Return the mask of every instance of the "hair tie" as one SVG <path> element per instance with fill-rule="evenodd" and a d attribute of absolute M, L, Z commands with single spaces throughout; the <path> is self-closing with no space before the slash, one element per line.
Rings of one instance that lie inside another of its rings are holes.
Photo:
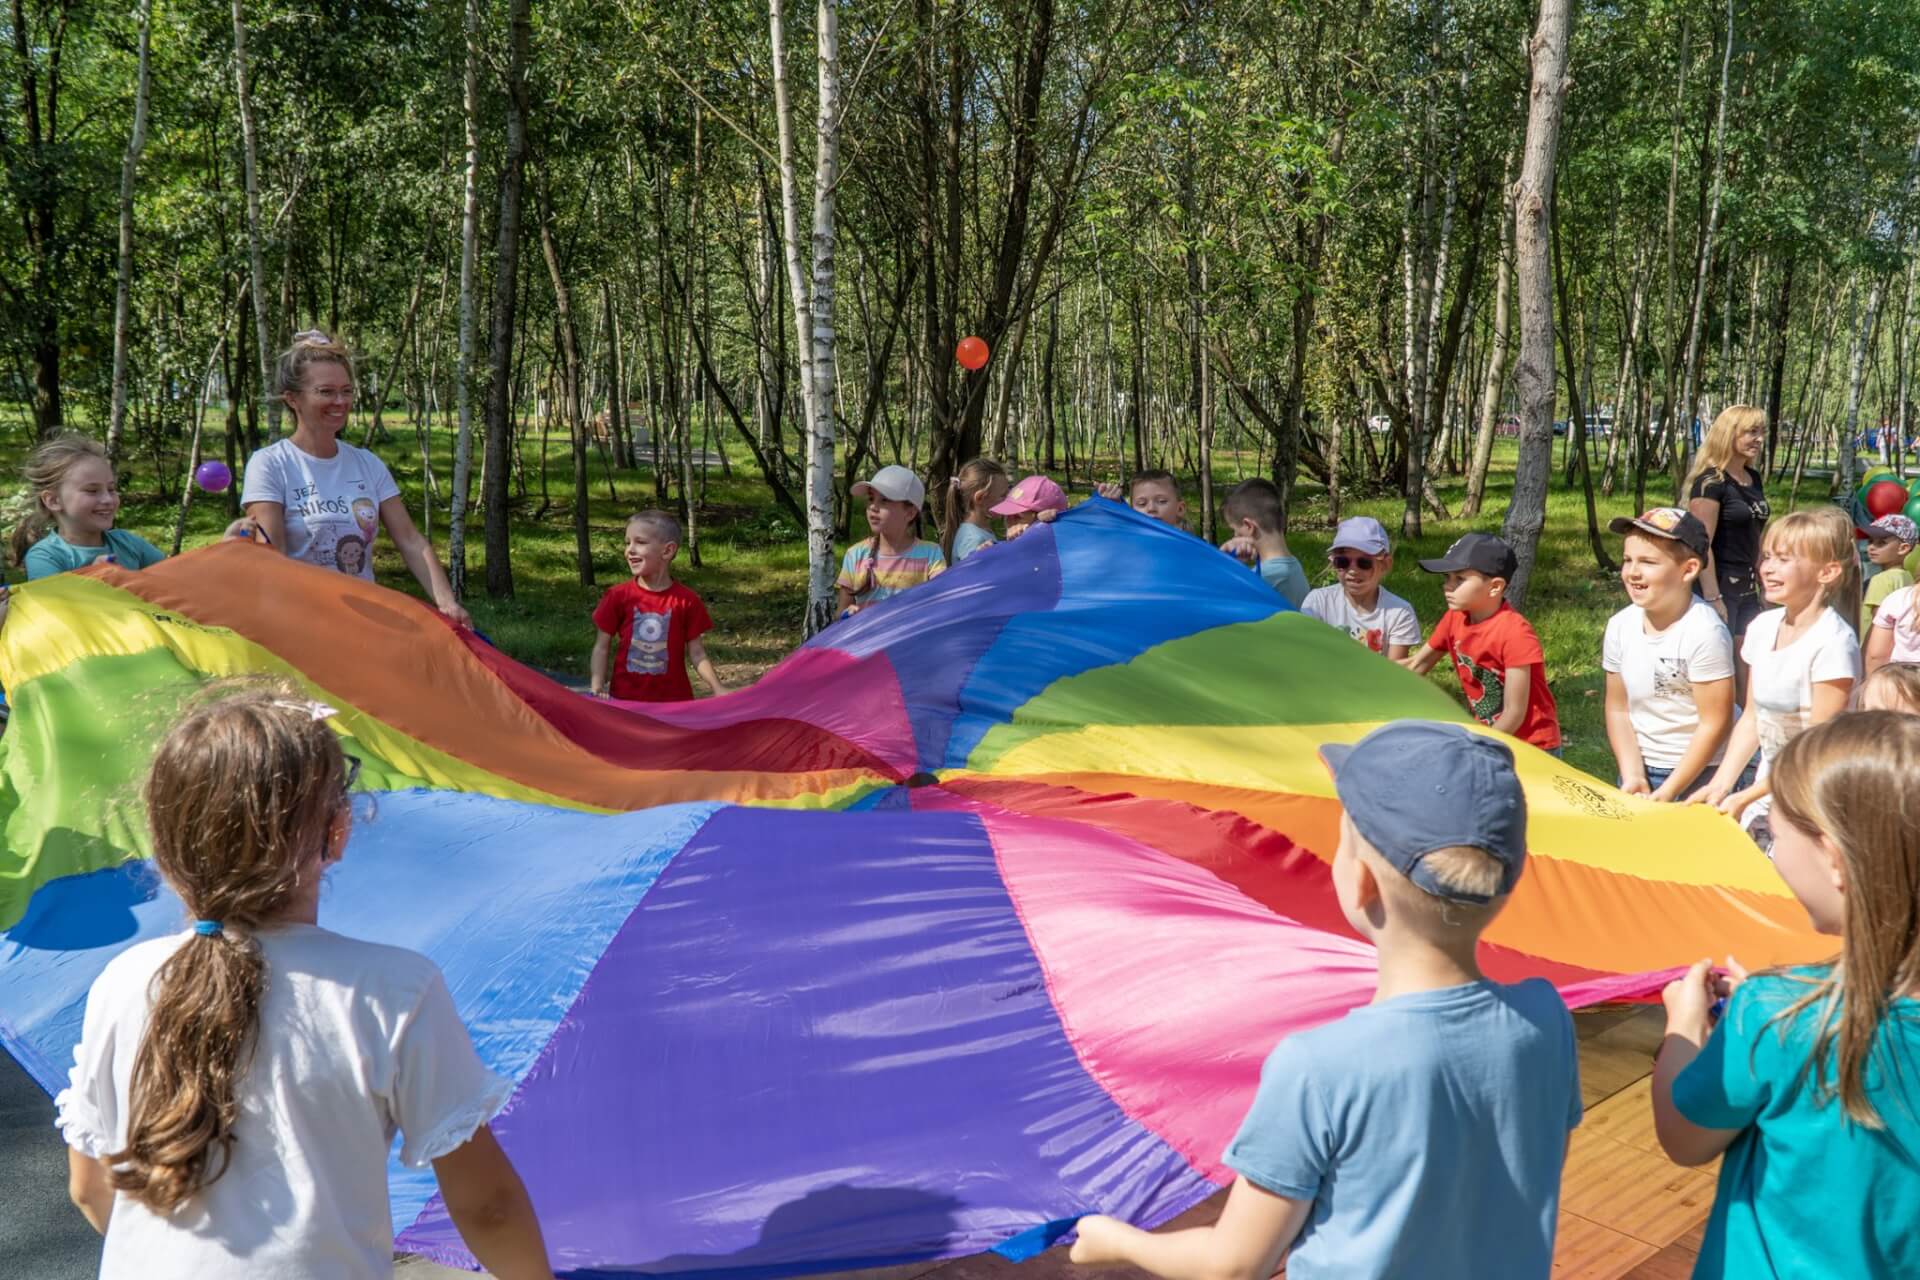
<path fill-rule="evenodd" d="M 218 937 L 223 935 L 223 925 L 218 920 L 197 920 L 193 927 L 193 932 L 197 935 L 205 937 Z"/>

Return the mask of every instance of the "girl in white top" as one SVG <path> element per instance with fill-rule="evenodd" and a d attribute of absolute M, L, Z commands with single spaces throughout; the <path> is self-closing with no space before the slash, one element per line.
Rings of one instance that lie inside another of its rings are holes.
<path fill-rule="evenodd" d="M 1750 671 L 1745 711 L 1736 724 L 1727 753 L 1711 784 L 1698 797 L 1750 825 L 1766 815 L 1771 785 L 1767 773 L 1772 760 L 1793 736 L 1842 712 L 1861 673 L 1861 658 L 1853 621 L 1858 617 L 1862 588 L 1852 522 L 1838 507 L 1795 512 L 1771 524 L 1765 532 L 1758 578 L 1767 602 L 1777 606 L 1754 619 L 1744 637 L 1741 654 Z M 1754 785 L 1735 792 L 1738 777 L 1757 746 L 1762 763 Z"/>
<path fill-rule="evenodd" d="M 372 545 L 383 525 L 411 572 L 442 613 L 462 627 L 471 624 L 429 542 L 414 525 L 390 471 L 377 455 L 341 440 L 355 392 L 348 350 L 320 329 L 296 334 L 291 348 L 280 357 L 276 380 L 282 398 L 296 420 L 294 435 L 256 452 L 248 459 L 241 500 L 250 521 L 267 543 L 292 558 L 373 581 Z"/>
<path fill-rule="evenodd" d="M 1734 656 L 1730 632 L 1715 610 L 1692 591 L 1708 555 L 1709 538 L 1702 522 L 1681 508 L 1652 508 L 1638 518 L 1615 518 L 1609 528 L 1625 536 L 1621 576 L 1632 603 L 1609 619 L 1602 648 L 1606 683 L 1605 721 L 1624 792 L 1663 802 L 1688 797 L 1719 762 L 1734 716 Z"/>
<path fill-rule="evenodd" d="M 134 945 L 113 960 L 92 986 L 69 1085 L 55 1100 L 69 1152 L 71 1198 L 104 1238 L 102 1280 L 351 1280 L 391 1274 L 393 1240 L 385 1170 L 396 1131 L 404 1163 L 432 1164 L 448 1212 L 473 1254 L 498 1280 L 552 1280 L 544 1243 L 523 1185 L 487 1126 L 512 1086 L 481 1065 L 435 964 L 416 953 L 339 936 L 316 926 L 321 875 L 342 856 L 350 823 L 350 772 L 322 707 L 280 687 L 258 688 L 202 705 L 173 728 L 156 753 L 145 791 L 156 866 L 197 920 L 191 931 Z"/>

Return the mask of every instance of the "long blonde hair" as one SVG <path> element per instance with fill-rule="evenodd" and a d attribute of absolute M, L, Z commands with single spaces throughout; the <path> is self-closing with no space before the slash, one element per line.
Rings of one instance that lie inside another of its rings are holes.
<path fill-rule="evenodd" d="M 1735 459 L 1734 442 L 1741 433 L 1754 426 L 1764 427 L 1766 423 L 1766 410 L 1750 405 L 1733 405 L 1722 410 L 1708 429 L 1681 487 L 1682 498 L 1691 493 L 1695 479 L 1708 471 L 1724 475 Z M 1756 484 L 1760 478 L 1757 467 L 1754 473 Z"/>
<path fill-rule="evenodd" d="M 15 564 L 24 563 L 27 552 L 45 536 L 53 522 L 43 496 L 56 492 L 74 466 L 88 459 L 110 460 L 106 450 L 97 440 L 77 433 L 63 433 L 49 439 L 33 450 L 24 467 L 24 479 L 32 494 L 32 511 L 11 533 L 11 547 Z"/>
<path fill-rule="evenodd" d="M 1834 609 L 1851 627 L 1858 622 L 1863 588 L 1852 519 L 1836 506 L 1824 506 L 1793 512 L 1769 524 L 1762 539 L 1762 554 L 1780 553 L 1806 557 L 1819 562 L 1836 562 L 1841 568 L 1840 576 L 1831 584 L 1821 586 L 1819 602 Z"/>
<path fill-rule="evenodd" d="M 1824 965 L 1808 991 L 1770 1021 L 1787 1022 L 1810 1010 L 1818 1019 L 1808 1066 L 1824 1099 L 1838 1098 L 1847 1117 L 1867 1129 L 1884 1129 L 1884 1121 L 1868 1096 L 1867 1077 L 1876 1052 L 1885 1060 L 1879 1079 L 1898 1088 L 1904 1074 L 1900 1060 L 1879 1035 L 1893 998 L 1920 989 L 1920 792 L 1911 783 L 1920 773 L 1920 717 L 1881 710 L 1844 714 L 1791 739 L 1772 765 L 1773 814 L 1806 836 L 1827 838 L 1839 851 L 1845 878 L 1845 917 L 1840 956 Z M 1920 1098 L 1910 1086 L 1899 1091 Z"/>
<path fill-rule="evenodd" d="M 344 758 L 336 738 L 299 693 L 277 681 L 223 694 L 191 711 L 168 733 L 155 755 L 144 791 L 157 869 L 197 920 L 218 922 L 218 931 L 188 937 L 159 969 L 152 983 L 150 1015 L 133 1063 L 126 1148 L 110 1156 L 114 1185 L 160 1213 L 169 1211 L 224 1174 L 230 1162 L 238 1114 L 238 1087 L 253 1056 L 267 977 L 263 954 L 252 931 L 280 915 L 319 868 L 334 825 L 346 804 Z"/>

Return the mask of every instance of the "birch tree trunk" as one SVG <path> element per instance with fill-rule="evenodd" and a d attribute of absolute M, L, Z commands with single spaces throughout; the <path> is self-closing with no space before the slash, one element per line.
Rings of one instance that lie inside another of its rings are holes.
<path fill-rule="evenodd" d="M 1507 195 L 1511 173 L 1511 154 L 1503 172 L 1503 191 L 1499 259 L 1496 272 L 1494 317 L 1489 364 L 1482 397 L 1480 419 L 1467 481 L 1467 493 L 1460 515 L 1464 520 L 1477 517 L 1481 509 L 1497 422 L 1500 393 L 1504 385 L 1509 351 L 1512 255 L 1511 196 Z"/>
<path fill-rule="evenodd" d="M 526 72 L 531 40 L 529 0 L 511 0 L 506 145 L 502 175 L 491 343 L 491 373 L 486 410 L 486 455 L 483 494 L 485 505 L 486 585 L 489 596 L 512 597 L 514 588 L 510 555 L 509 490 L 514 430 L 513 366 L 520 231 L 529 106 Z"/>
<path fill-rule="evenodd" d="M 1876 268 L 1865 309 L 1857 327 L 1850 360 L 1846 416 L 1838 431 L 1838 455 L 1835 480 L 1837 493 L 1844 496 L 1853 492 L 1856 473 L 1855 438 L 1857 434 L 1859 406 L 1865 379 L 1867 354 L 1885 292 L 1888 272 Z M 1910 157 L 1899 204 L 1903 206 L 1912 194 L 1916 172 L 1920 170 L 1920 138 L 1916 138 Z M 1876 212 L 1868 228 L 1869 235 L 1873 235 L 1884 215 Z"/>
<path fill-rule="evenodd" d="M 1531 77 L 1528 123 L 1520 178 L 1514 191 L 1515 255 L 1521 330 L 1520 352 L 1515 374 L 1521 421 L 1521 438 L 1513 491 L 1504 522 L 1503 536 L 1515 552 L 1519 564 L 1506 596 L 1517 605 L 1524 602 L 1545 520 L 1547 489 L 1552 467 L 1552 418 L 1555 400 L 1553 290 L 1549 226 L 1557 146 L 1566 84 L 1570 0 L 1541 0 L 1536 31 L 1529 45 Z"/>
<path fill-rule="evenodd" d="M 449 575 L 456 600 L 464 597 L 467 575 L 466 544 L 466 518 L 472 471 L 472 429 L 471 392 L 473 376 L 474 298 L 473 288 L 478 210 L 479 114 L 478 0 L 466 0 L 464 94 L 465 163 L 462 214 L 458 357 L 456 396 L 458 419 L 449 525 Z"/>
<path fill-rule="evenodd" d="M 1724 186 L 1725 162 L 1725 129 L 1734 18 L 1733 3 L 1729 0 L 1716 126 L 1716 157 L 1707 220 L 1701 235 L 1689 321 L 1687 344 L 1681 370 L 1683 391 L 1674 416 L 1679 434 L 1673 437 L 1672 472 L 1676 501 L 1685 496 L 1678 493 L 1688 464 L 1698 390 L 1699 347 L 1704 318 L 1713 246 Z"/>
<path fill-rule="evenodd" d="M 785 255 L 800 361 L 807 448 L 805 479 L 809 565 L 807 610 L 802 633 L 809 637 L 834 621 L 833 488 L 834 411 L 836 383 L 835 338 L 833 315 L 836 187 L 840 114 L 837 0 L 818 0 L 816 25 L 818 86 L 811 274 L 803 257 L 800 223 L 801 197 L 795 159 L 795 130 L 787 74 L 783 0 L 769 0 Z"/>
<path fill-rule="evenodd" d="M 256 138 L 251 102 L 243 0 L 232 0 L 236 89 L 243 144 L 243 175 L 246 200 L 249 251 L 250 289 L 255 319 L 256 347 L 260 376 L 259 393 L 266 403 L 270 438 L 278 438 L 282 402 L 274 392 L 272 341 L 268 318 L 263 264 L 261 218 L 257 175 Z"/>
<path fill-rule="evenodd" d="M 138 34 L 138 66 L 133 120 L 128 146 L 124 156 L 120 188 L 119 237 L 110 415 L 107 448 L 110 459 L 118 462 L 125 422 L 127 354 L 134 229 L 133 204 L 138 162 L 145 144 L 150 84 L 150 27 L 152 0 L 141 0 L 136 15 Z"/>

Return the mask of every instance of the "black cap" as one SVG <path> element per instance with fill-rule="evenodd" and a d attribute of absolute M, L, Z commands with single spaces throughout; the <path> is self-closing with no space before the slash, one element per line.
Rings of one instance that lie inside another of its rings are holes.
<path fill-rule="evenodd" d="M 1489 533 L 1466 533 L 1449 547 L 1441 558 L 1420 560 L 1421 567 L 1428 572 L 1445 573 L 1467 570 L 1477 571 L 1487 576 L 1511 580 L 1518 567 L 1516 554 L 1502 539 Z"/>
<path fill-rule="evenodd" d="M 1704 562 L 1709 554 L 1710 536 L 1701 520 L 1682 509 L 1675 507 L 1659 507 L 1648 510 L 1637 517 L 1616 517 L 1609 522 L 1609 529 L 1618 536 L 1637 532 L 1679 542 Z"/>

